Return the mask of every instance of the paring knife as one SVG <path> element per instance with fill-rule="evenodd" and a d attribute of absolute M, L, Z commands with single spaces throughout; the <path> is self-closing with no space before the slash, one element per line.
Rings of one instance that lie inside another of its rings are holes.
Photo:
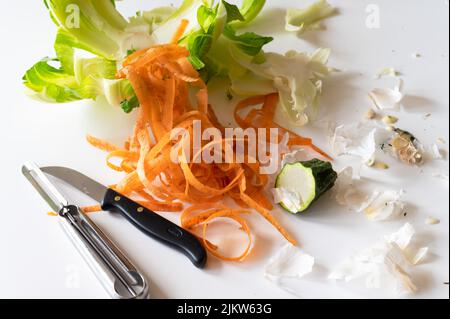
<path fill-rule="evenodd" d="M 61 218 L 59 218 L 60 224 L 67 235 L 101 283 L 109 295 L 115 299 L 149 299 L 148 286 L 144 276 L 139 271 L 105 234 L 84 214 L 80 210 L 77 206 L 71 204 L 50 181 L 37 165 L 30 163 L 23 166 L 22 171 L 25 176 L 54 211 L 59 213 Z"/>
<path fill-rule="evenodd" d="M 136 227 L 149 236 L 181 252 L 187 256 L 196 267 L 200 268 L 204 268 L 207 258 L 207 254 L 205 249 L 197 237 L 157 214 L 141 206 L 135 202 L 111 189 L 104 186 L 79 172 L 69 168 L 61 167 L 43 167 L 42 171 L 67 183 L 90 197 L 100 203 L 103 210 L 117 212 L 121 214 Z"/>

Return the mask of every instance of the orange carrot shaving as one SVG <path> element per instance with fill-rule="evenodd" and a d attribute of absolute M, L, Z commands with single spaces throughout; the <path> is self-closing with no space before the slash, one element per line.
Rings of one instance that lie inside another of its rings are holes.
<path fill-rule="evenodd" d="M 236 107 L 234 113 L 235 120 L 240 127 L 245 128 L 264 128 L 268 131 L 272 128 L 277 128 L 279 133 L 277 134 L 280 142 L 286 134 L 289 136 L 288 146 L 304 146 L 309 148 L 323 157 L 329 160 L 333 160 L 330 156 L 313 144 L 311 139 L 302 137 L 292 132 L 281 127 L 274 122 L 275 111 L 278 103 L 278 93 L 274 93 L 266 96 L 259 96 L 247 98 L 239 103 Z M 261 110 L 252 110 L 245 119 L 240 116 L 239 112 L 248 107 L 258 105 L 263 104 Z M 270 138 L 269 132 L 267 135 L 268 143 Z"/>
<path fill-rule="evenodd" d="M 173 36 L 171 43 L 173 44 L 177 44 L 180 40 L 184 34 L 189 24 L 189 21 L 185 19 L 184 18 L 181 22 L 179 27 Z"/>
<path fill-rule="evenodd" d="M 88 206 L 82 207 L 80 208 L 83 213 L 87 214 L 91 213 L 100 212 L 102 211 L 102 209 L 100 205 L 96 205 L 94 206 Z"/>
<path fill-rule="evenodd" d="M 230 209 L 220 203 L 213 205 L 203 203 L 191 206 L 184 211 L 181 218 L 183 228 L 190 230 L 200 226 L 202 227 L 202 240 L 207 250 L 213 255 L 220 259 L 227 261 L 243 261 L 251 251 L 252 243 L 251 231 L 246 222 L 241 216 L 243 214 L 249 214 L 250 212 L 242 209 L 236 210 Z M 207 229 L 208 225 L 217 219 L 225 219 L 223 218 L 233 220 L 239 224 L 240 224 L 241 228 L 247 235 L 249 240 L 247 246 L 241 255 L 237 257 L 226 257 L 218 252 L 218 246 L 213 244 L 207 240 Z"/>
<path fill-rule="evenodd" d="M 252 246 L 252 238 L 250 229 L 245 220 L 238 215 L 240 214 L 224 211 L 226 212 L 219 212 L 212 215 L 207 218 L 203 224 L 203 242 L 205 246 L 211 254 L 220 259 L 226 261 L 243 261 L 249 254 L 251 250 Z M 231 219 L 235 221 L 241 225 L 241 229 L 247 234 L 248 238 L 248 244 L 245 250 L 240 256 L 236 257 L 228 257 L 224 256 L 217 251 L 217 246 L 213 246 L 206 240 L 207 234 L 207 230 L 208 224 L 218 218 L 227 218 Z"/>
<path fill-rule="evenodd" d="M 120 148 L 110 143 L 103 140 L 101 140 L 92 136 L 88 135 L 86 138 L 89 144 L 101 150 L 108 152 L 113 152 L 119 150 Z"/>
<path fill-rule="evenodd" d="M 109 153 L 106 160 L 107 164 L 107 166 L 116 171 L 122 172 L 123 171 L 130 170 L 132 169 L 127 162 L 127 158 L 130 162 L 137 160 L 139 156 L 135 153 L 125 150 L 116 150 Z M 111 158 L 122 158 L 121 166 L 120 167 L 115 165 L 110 162 Z"/>
<path fill-rule="evenodd" d="M 56 217 L 60 215 L 54 212 L 48 212 L 47 215 L 51 217 Z"/>
<path fill-rule="evenodd" d="M 273 206 L 265 191 L 269 181 L 268 177 L 260 172 L 262 166 L 256 159 L 246 156 L 243 163 L 236 161 L 237 151 L 235 143 L 240 141 L 248 144 L 248 140 L 235 138 L 216 141 L 201 141 L 200 145 L 195 145 L 193 134 L 196 123 L 201 122 L 201 135 L 210 127 L 224 133 L 225 128 L 221 125 L 209 104 L 208 90 L 206 85 L 188 60 L 189 54 L 187 49 L 177 44 L 187 29 L 187 21 L 183 20 L 174 36 L 171 44 L 156 46 L 134 52 L 123 63 L 123 68 L 117 72 L 117 78 L 127 78 L 133 87 L 140 104 L 137 121 L 133 132 L 122 148 L 88 135 L 88 142 L 95 147 L 109 153 L 107 157 L 107 164 L 111 169 L 127 174 L 113 189 L 134 200 L 144 207 L 156 212 L 181 212 L 181 226 L 187 230 L 202 227 L 202 241 L 209 252 L 220 259 L 228 261 L 243 261 L 251 251 L 253 243 L 250 228 L 243 216 L 253 209 L 268 221 L 292 244 L 296 244 L 295 239 L 285 230 L 271 213 Z M 279 128 L 279 142 L 288 134 L 290 146 L 300 145 L 308 147 L 328 158 L 326 154 L 312 144 L 311 140 L 297 135 L 275 124 L 273 119 L 278 100 L 278 93 L 247 99 L 238 104 L 235 110 L 236 122 L 243 128 Z M 243 231 L 248 235 L 249 242 L 241 255 L 236 257 L 225 257 L 218 252 L 219 247 L 206 240 L 208 224 L 223 219 L 230 219 L 238 223 Z M 215 149 L 215 146 L 222 146 L 224 150 L 216 155 L 222 162 L 207 163 L 200 155 Z M 232 209 L 219 203 L 225 198 L 230 198 L 242 208 Z M 253 110 L 244 118 L 238 114 L 245 108 L 262 104 L 261 110 Z M 101 206 L 83 208 L 88 212 L 101 210 Z M 191 101 L 191 93 L 195 88 L 197 101 Z M 176 130 L 182 132 L 177 140 L 172 137 Z M 184 210 L 184 204 L 192 205 Z"/>

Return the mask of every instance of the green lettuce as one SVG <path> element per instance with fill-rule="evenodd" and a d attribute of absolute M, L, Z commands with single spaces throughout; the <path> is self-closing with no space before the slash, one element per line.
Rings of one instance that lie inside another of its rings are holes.
<path fill-rule="evenodd" d="M 207 81 L 216 76 L 226 76 L 233 77 L 245 75 L 249 70 L 236 60 L 231 53 L 232 50 L 240 51 L 240 59 L 244 59 L 247 61 L 260 60 L 263 47 L 274 39 L 271 37 L 261 36 L 257 34 L 249 32 L 243 33 L 238 33 L 237 29 L 233 24 L 236 22 L 244 22 L 248 23 L 256 17 L 247 10 L 242 12 L 237 6 L 221 0 L 218 4 L 209 6 L 203 5 L 198 8 L 197 15 L 199 27 L 191 31 L 181 42 L 190 52 L 190 60 L 192 64 L 202 75 L 205 81 Z M 244 5 L 249 5 L 249 3 L 261 3 L 261 1 L 255 0 L 250 1 L 245 1 Z"/>
<path fill-rule="evenodd" d="M 247 63 L 241 59 L 237 59 L 253 72 L 245 78 L 232 78 L 232 91 L 240 95 L 261 95 L 270 93 L 274 91 L 278 91 L 280 98 L 280 107 L 294 125 L 301 126 L 306 125 L 311 119 L 315 117 L 319 98 L 322 88 L 322 84 L 323 78 L 329 75 L 332 70 L 327 65 L 330 54 L 330 50 L 326 49 L 320 49 L 311 55 L 294 51 L 290 51 L 284 55 L 273 53 L 268 53 L 264 55 L 266 60 L 263 64 Z"/>
<path fill-rule="evenodd" d="M 161 7 L 146 11 L 141 11 L 137 12 L 135 16 L 129 18 L 129 24 L 126 28 L 126 31 L 144 32 L 148 34 L 152 34 L 157 27 L 162 24 L 166 22 L 176 11 L 175 7 L 168 6 L 166 7 Z"/>
<path fill-rule="evenodd" d="M 114 2 L 110 0 L 44 0 L 52 18 L 59 28 L 63 29 L 66 32 L 68 45 L 72 47 L 88 51 L 94 54 L 111 60 L 115 60 L 120 57 L 119 54 L 121 50 L 122 43 L 125 39 L 126 35 L 125 30 L 128 24 L 127 20 L 119 14 L 115 7 Z"/>
<path fill-rule="evenodd" d="M 86 99 L 96 99 L 101 96 L 105 97 L 110 104 L 117 105 L 133 96 L 132 86 L 125 80 L 115 80 L 118 62 L 126 56 L 128 51 L 148 46 L 151 42 L 151 35 L 143 31 L 136 31 L 136 19 L 132 23 L 123 18 L 115 8 L 114 1 L 108 0 L 44 0 L 45 5 L 48 9 L 52 19 L 58 27 L 58 31 L 54 45 L 56 57 L 43 59 L 38 62 L 27 71 L 23 78 L 24 85 L 30 90 L 32 96 L 38 99 L 54 103 L 63 103 Z M 141 20 L 140 25 L 155 23 L 159 21 Z M 154 14 L 155 19 L 159 16 L 169 15 L 162 11 Z M 80 57 L 80 52 L 88 52 L 89 57 Z M 148 13 L 141 19 L 149 19 Z"/>
<path fill-rule="evenodd" d="M 244 19 L 241 20 L 241 19 L 230 22 L 232 26 L 237 29 L 243 27 L 247 26 L 250 23 L 258 16 L 265 6 L 266 0 L 243 0 L 242 6 L 239 10 Z"/>
<path fill-rule="evenodd" d="M 278 91 L 280 96 L 280 106 L 295 124 L 304 125 L 313 117 L 322 85 L 322 80 L 331 70 L 326 66 L 330 50 L 319 50 L 313 55 L 291 51 L 284 55 L 264 52 L 264 48 L 274 38 L 240 30 L 257 18 L 265 4 L 266 0 L 243 0 L 241 8 L 225 0 L 184 0 L 180 7 L 162 7 L 147 11 L 140 11 L 126 20 L 117 10 L 113 0 L 43 0 L 58 30 L 54 45 L 55 57 L 40 60 L 24 74 L 23 81 L 34 97 L 49 102 L 60 103 L 104 97 L 109 104 L 120 106 L 127 114 L 139 106 L 139 102 L 129 81 L 125 79 L 114 79 L 118 68 L 126 57 L 137 50 L 159 43 L 169 43 L 182 18 L 189 20 L 189 26 L 179 43 L 190 51 L 189 61 L 207 83 L 214 77 L 224 77 L 230 80 L 230 92 L 241 96 L 266 94 Z M 300 31 L 309 29 L 334 11 L 325 0 L 321 0 L 305 10 L 289 10 L 287 20 L 289 26 Z"/>
<path fill-rule="evenodd" d="M 60 103 L 103 97 L 112 105 L 120 105 L 127 113 L 139 106 L 131 85 L 127 80 L 115 80 L 115 74 L 118 67 L 126 56 L 139 49 L 151 46 L 156 43 L 155 30 L 161 30 L 162 25 L 168 26 L 170 22 L 177 23 L 194 6 L 207 5 L 209 1 L 187 0 L 180 8 L 168 7 L 162 7 L 147 11 L 137 12 L 135 16 L 126 19 L 117 11 L 114 0 L 43 0 L 52 19 L 58 27 L 58 31 L 54 46 L 56 58 L 44 58 L 39 61 L 26 72 L 23 78 L 24 85 L 29 89 L 33 97 L 47 102 Z M 171 29 L 166 28 L 172 34 L 176 26 Z M 80 58 L 80 51 L 82 56 L 91 55 L 86 58 Z"/>

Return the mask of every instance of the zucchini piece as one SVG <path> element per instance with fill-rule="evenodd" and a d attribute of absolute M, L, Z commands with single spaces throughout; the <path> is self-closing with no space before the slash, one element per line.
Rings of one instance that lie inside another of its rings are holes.
<path fill-rule="evenodd" d="M 337 179 L 338 175 L 333 169 L 331 163 L 322 161 L 317 159 L 305 162 L 299 162 L 291 164 L 286 164 L 281 171 L 276 180 L 276 188 L 282 196 L 280 204 L 287 211 L 294 214 L 300 213 L 305 211 L 325 193 L 333 187 Z"/>

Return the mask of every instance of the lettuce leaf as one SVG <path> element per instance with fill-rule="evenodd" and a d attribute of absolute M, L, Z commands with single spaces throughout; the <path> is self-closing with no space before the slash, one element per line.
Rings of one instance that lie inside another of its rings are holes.
<path fill-rule="evenodd" d="M 243 0 L 242 5 L 241 9 L 240 7 L 240 12 L 244 19 L 242 20 L 238 20 L 231 22 L 231 26 L 236 29 L 238 29 L 246 26 L 250 23 L 258 16 L 265 6 L 266 0 Z"/>
<path fill-rule="evenodd" d="M 148 34 L 142 34 L 126 31 L 130 26 L 129 22 L 116 10 L 113 0 L 45 0 L 44 2 L 55 24 L 59 27 L 54 46 L 56 58 L 46 58 L 39 61 L 24 74 L 23 81 L 25 86 L 32 92 L 32 96 L 43 101 L 55 103 L 63 103 L 86 99 L 96 99 L 101 96 L 105 96 L 109 102 L 118 105 L 133 94 L 131 86 L 126 80 L 114 80 L 117 69 L 117 61 L 125 57 L 128 50 L 136 48 L 136 39 L 139 39 L 141 46 L 149 46 L 150 38 Z M 86 51 L 93 57 L 81 58 L 77 51 Z M 119 95 L 118 89 L 122 90 Z M 117 101 L 118 97 L 123 100 Z"/>
<path fill-rule="evenodd" d="M 203 6 L 207 8 L 213 8 L 213 0 L 183 0 L 182 4 L 162 23 L 158 27 L 154 29 L 153 34 L 156 43 L 169 43 L 172 38 L 174 30 L 179 26 L 182 19 L 185 19 L 189 21 L 189 25 L 187 31 L 189 33 L 196 30 L 198 27 L 198 23 L 196 23 L 198 18 L 198 10 Z"/>
<path fill-rule="evenodd" d="M 123 100 L 121 103 L 121 107 L 124 112 L 128 114 L 132 112 L 134 109 L 139 107 L 140 105 L 138 99 L 136 95 L 135 95 L 131 97 L 131 98 Z"/>
<path fill-rule="evenodd" d="M 151 35 L 155 29 L 160 25 L 164 23 L 175 13 L 176 9 L 170 6 L 161 7 L 146 11 L 138 11 L 135 16 L 129 17 L 129 23 L 125 30 L 129 31 L 146 32 Z"/>
<path fill-rule="evenodd" d="M 116 66 L 115 62 L 100 57 L 88 58 L 82 58 L 74 57 L 71 63 L 73 68 L 70 72 L 66 72 L 66 67 L 57 59 L 44 58 L 26 72 L 23 78 L 24 85 L 34 92 L 33 96 L 44 101 L 54 103 L 63 103 L 86 99 L 96 99 L 100 96 L 105 95 L 105 80 L 113 80 L 116 72 Z"/>
<path fill-rule="evenodd" d="M 118 58 L 122 41 L 125 35 L 124 31 L 128 23 L 116 10 L 113 2 L 109 0 L 94 0 L 90 1 L 82 0 L 44 0 L 52 18 L 59 28 L 63 29 L 68 37 L 67 39 L 72 47 L 82 49 L 111 60 Z"/>
<path fill-rule="evenodd" d="M 26 73 L 23 78 L 24 85 L 30 89 L 35 93 L 33 96 L 47 102 L 52 102 L 59 103 L 80 100 L 84 98 L 77 88 L 79 87 L 74 76 L 66 74 L 62 68 L 58 68 L 51 65 L 51 62 L 57 62 L 53 59 L 45 58 L 38 62 L 31 68 Z"/>
<path fill-rule="evenodd" d="M 23 78 L 24 85 L 34 93 L 30 95 L 44 101 L 54 103 L 63 103 L 86 99 L 96 99 L 100 96 L 105 96 L 110 103 L 114 105 L 119 105 L 121 101 L 133 94 L 131 85 L 127 84 L 127 80 L 115 80 L 115 76 L 117 69 L 116 61 L 109 60 L 100 56 L 87 57 L 81 57 L 71 45 L 76 39 L 64 29 L 59 29 L 54 46 L 56 52 L 57 58 L 45 58 L 38 62 L 26 72 Z M 119 93 L 114 91 L 110 86 L 121 89 L 123 92 Z M 117 101 L 119 95 L 122 100 Z M 111 92 L 115 92 L 113 96 Z"/>
<path fill-rule="evenodd" d="M 244 33 L 239 35 L 237 35 L 236 31 L 232 27 L 228 25 L 224 30 L 224 36 L 229 40 L 236 46 L 246 54 L 250 56 L 257 56 L 261 52 L 263 47 L 274 40 L 273 37 L 267 37 L 261 36 L 251 32 Z"/>
<path fill-rule="evenodd" d="M 245 18 L 241 13 L 239 9 L 236 5 L 229 4 L 228 2 L 224 1 L 222 2 L 225 8 L 227 15 L 227 23 L 229 23 L 235 21 L 245 21 Z"/>
<path fill-rule="evenodd" d="M 248 79 L 253 85 L 245 85 L 245 81 L 240 77 L 236 77 L 232 78 L 232 90 L 242 95 L 255 95 L 255 93 L 264 94 L 270 93 L 270 87 L 279 92 L 280 98 L 280 106 L 283 111 L 294 124 L 300 126 L 306 125 L 315 115 L 322 86 L 322 81 L 332 70 L 326 65 L 331 51 L 327 49 L 320 49 L 311 55 L 294 51 L 290 51 L 284 55 L 273 53 L 268 53 L 264 55 L 266 60 L 263 64 L 247 63 L 243 59 L 235 58 L 255 74 Z"/>
<path fill-rule="evenodd" d="M 233 56 L 230 51 L 235 50 L 240 52 L 239 56 L 247 61 L 259 58 L 263 48 L 267 43 L 271 42 L 274 38 L 261 36 L 250 32 L 239 34 L 233 26 L 233 22 L 242 22 L 246 19 L 238 7 L 225 1 L 221 1 L 216 5 L 207 6 L 203 5 L 198 8 L 197 16 L 199 28 L 191 31 L 180 43 L 186 45 L 191 54 L 189 59 L 194 67 L 201 72 L 203 80 L 208 81 L 215 76 L 242 76 L 249 70 L 238 63 Z M 249 1 L 244 2 L 248 5 Z M 250 14 L 246 14 L 251 18 Z"/>

